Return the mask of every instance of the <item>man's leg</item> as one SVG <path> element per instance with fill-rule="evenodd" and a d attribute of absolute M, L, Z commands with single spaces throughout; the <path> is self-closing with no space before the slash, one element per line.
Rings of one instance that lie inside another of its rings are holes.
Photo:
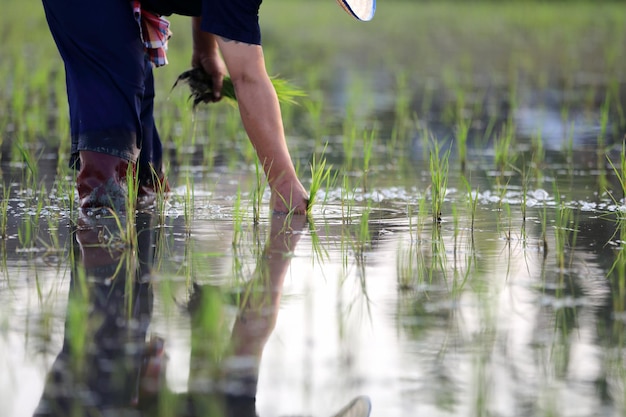
<path fill-rule="evenodd" d="M 169 192 L 169 185 L 164 175 L 162 163 L 162 144 L 154 118 L 154 100 L 155 96 L 153 70 L 151 65 L 146 65 L 145 80 L 145 90 L 143 96 L 140 116 L 142 128 L 142 137 L 141 150 L 137 167 L 138 183 L 138 194 L 142 204 L 151 203 L 156 197 L 157 193 L 165 193 Z"/>
<path fill-rule="evenodd" d="M 105 2 L 86 2 L 79 0 L 43 0 L 47 21 L 65 65 L 72 141 L 72 166 L 80 167 L 77 183 L 81 208 L 102 206 L 122 208 L 126 195 L 124 186 L 126 173 L 138 159 L 141 134 L 140 112 L 144 88 L 145 67 L 146 63 L 138 27 L 127 0 L 113 0 Z"/>

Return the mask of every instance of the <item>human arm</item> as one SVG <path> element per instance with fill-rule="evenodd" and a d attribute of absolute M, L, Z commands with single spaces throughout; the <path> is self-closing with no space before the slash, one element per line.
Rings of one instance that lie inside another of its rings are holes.
<path fill-rule="evenodd" d="M 249 44 L 218 37 L 217 41 L 234 86 L 241 117 L 248 136 L 262 165 L 272 192 L 270 207 L 274 212 L 306 214 L 308 206 L 308 194 L 298 179 L 287 147 L 280 108 L 276 92 L 266 71 L 262 47 L 258 45 Z"/>

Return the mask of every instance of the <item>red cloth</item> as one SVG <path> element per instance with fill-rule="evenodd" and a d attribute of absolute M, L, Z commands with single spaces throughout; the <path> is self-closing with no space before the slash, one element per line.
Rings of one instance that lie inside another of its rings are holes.
<path fill-rule="evenodd" d="M 147 55 L 154 66 L 158 67 L 166 65 L 168 63 L 166 54 L 168 41 L 172 34 L 169 28 L 170 24 L 168 20 L 159 15 L 142 9 L 139 0 L 132 0 L 131 3 L 135 19 L 139 25 L 142 40 Z"/>

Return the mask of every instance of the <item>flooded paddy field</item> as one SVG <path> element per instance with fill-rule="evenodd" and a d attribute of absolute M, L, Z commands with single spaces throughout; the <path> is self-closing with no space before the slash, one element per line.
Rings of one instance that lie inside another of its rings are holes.
<path fill-rule="evenodd" d="M 71 416 L 334 416 L 356 397 L 369 396 L 372 416 L 622 416 L 626 411 L 626 275 L 624 203 L 626 156 L 623 151 L 626 20 L 620 4 L 462 3 L 381 2 L 374 22 L 356 25 L 332 2 L 268 1 L 263 4 L 264 40 L 269 69 L 308 93 L 298 104 L 282 108 L 290 150 L 305 185 L 315 191 L 310 216 L 274 216 L 266 210 L 269 196 L 234 107 L 224 103 L 201 106 L 193 113 L 184 88 L 170 86 L 190 61 L 189 27 L 185 18 L 173 16 L 168 66 L 157 70 L 157 122 L 166 147 L 171 196 L 149 209 L 118 215 L 82 216 L 75 207 L 73 173 L 67 169 L 68 131 L 62 64 L 47 33 L 42 11 L 26 13 L 17 1 L 10 0 L 2 17 L 6 51 L 0 63 L 0 416 L 66 415 Z"/>

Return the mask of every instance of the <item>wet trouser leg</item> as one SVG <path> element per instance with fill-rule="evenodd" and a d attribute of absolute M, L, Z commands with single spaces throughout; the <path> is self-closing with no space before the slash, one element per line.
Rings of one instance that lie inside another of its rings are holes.
<path fill-rule="evenodd" d="M 152 74 L 145 56 L 138 28 L 128 0 L 111 0 L 100 2 L 86 2 L 82 0 L 43 0 L 47 20 L 52 34 L 65 64 L 72 144 L 72 162 L 76 162 L 79 151 L 91 151 L 104 153 L 133 162 L 137 161 L 143 140 L 142 118 L 151 121 L 150 131 L 154 131 L 153 117 L 141 114 L 148 106 L 143 102 L 146 91 L 146 81 L 152 82 Z M 158 135 L 151 134 L 158 140 Z M 154 154 L 154 148 L 149 154 Z"/>
<path fill-rule="evenodd" d="M 151 175 L 153 170 L 158 174 L 162 174 L 162 146 L 159 134 L 155 124 L 153 113 L 155 92 L 154 87 L 154 79 L 151 65 L 146 65 L 145 88 L 143 97 L 140 117 L 142 129 L 142 133 L 141 152 L 139 157 L 138 168 L 140 178 L 146 178 Z"/>

